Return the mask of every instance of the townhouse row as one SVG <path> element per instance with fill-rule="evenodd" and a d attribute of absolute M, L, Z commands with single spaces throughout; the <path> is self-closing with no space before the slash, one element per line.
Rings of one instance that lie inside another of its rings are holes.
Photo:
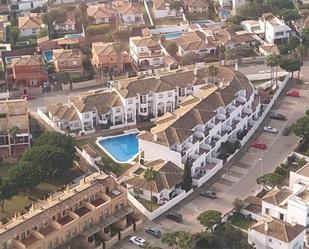
<path fill-rule="evenodd" d="M 118 184 L 115 179 L 102 173 L 94 173 L 92 175 L 82 178 L 79 183 L 68 187 L 62 192 L 51 194 L 47 200 L 41 201 L 33 204 L 28 212 L 24 214 L 16 213 L 10 222 L 0 225 L 0 249 L 41 249 L 64 248 L 77 248 L 82 245 L 85 248 L 100 248 L 105 249 L 110 247 L 122 239 L 128 236 L 141 226 L 141 222 L 140 218 L 128 204 L 126 189 Z"/>

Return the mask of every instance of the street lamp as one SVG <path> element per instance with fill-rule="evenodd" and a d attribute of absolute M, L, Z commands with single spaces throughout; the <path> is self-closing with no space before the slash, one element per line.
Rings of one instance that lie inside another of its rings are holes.
<path fill-rule="evenodd" d="M 262 177 L 263 173 L 263 159 L 261 158 L 259 158 L 259 160 L 261 164 L 261 171 L 260 172 Z"/>

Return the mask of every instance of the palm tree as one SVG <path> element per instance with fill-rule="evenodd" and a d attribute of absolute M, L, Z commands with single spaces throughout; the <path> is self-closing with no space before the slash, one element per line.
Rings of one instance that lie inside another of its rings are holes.
<path fill-rule="evenodd" d="M 16 146 L 17 133 L 19 132 L 20 128 L 16 125 L 11 125 L 9 129 L 9 141 L 11 141 L 10 139 L 11 137 L 14 143 L 14 151 Z M 10 150 L 10 154 L 12 155 L 12 153 Z"/>
<path fill-rule="evenodd" d="M 278 68 L 280 61 L 280 55 L 273 53 L 271 54 L 267 56 L 266 56 L 265 60 L 265 64 L 270 67 L 271 67 L 271 81 L 273 84 L 274 72 L 274 67 L 276 67 L 276 81 L 275 83 L 277 88 L 277 74 Z"/>
<path fill-rule="evenodd" d="M 153 181 L 155 177 L 155 170 L 154 172 L 153 167 L 149 167 L 151 168 L 147 168 L 144 173 L 144 177 L 149 184 L 150 182 L 150 189 L 151 201 L 151 205 L 150 209 L 151 213 L 153 211 L 152 204 L 152 197 L 153 193 L 152 190 L 153 192 L 152 186 L 153 188 Z"/>
<path fill-rule="evenodd" d="M 123 50 L 123 44 L 120 42 L 115 42 L 113 45 L 113 47 L 116 53 L 117 57 L 117 64 L 118 70 L 120 73 L 120 59 L 121 53 Z"/>
<path fill-rule="evenodd" d="M 215 83 L 215 77 L 216 77 L 218 73 L 218 69 L 215 65 L 211 64 L 208 68 L 207 70 L 210 76 L 211 74 L 212 78 L 212 82 Z"/>

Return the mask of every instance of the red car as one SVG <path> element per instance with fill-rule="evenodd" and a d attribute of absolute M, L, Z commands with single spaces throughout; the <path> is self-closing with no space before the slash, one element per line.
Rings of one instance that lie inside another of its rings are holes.
<path fill-rule="evenodd" d="M 258 149 L 266 150 L 267 148 L 266 144 L 262 142 L 258 141 L 256 141 L 250 146 Z"/>
<path fill-rule="evenodd" d="M 300 93 L 296 90 L 291 90 L 286 93 L 287 96 L 296 97 L 300 97 Z"/>

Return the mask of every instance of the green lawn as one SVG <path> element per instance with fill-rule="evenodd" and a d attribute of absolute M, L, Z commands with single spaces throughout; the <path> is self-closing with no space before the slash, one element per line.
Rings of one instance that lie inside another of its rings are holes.
<path fill-rule="evenodd" d="M 155 202 L 153 202 L 140 198 L 138 198 L 138 200 L 146 209 L 147 207 L 147 210 L 151 211 L 151 203 L 152 205 L 152 211 L 153 211 L 159 208 L 161 206 Z"/>
<path fill-rule="evenodd" d="M 239 227 L 245 230 L 249 230 L 247 229 L 252 226 L 256 221 L 251 218 L 247 218 L 243 215 L 236 214 L 232 217 L 231 222 L 234 226 L 235 226 Z"/>
<path fill-rule="evenodd" d="M 74 179 L 83 174 L 80 170 L 74 168 L 54 179 L 41 183 L 33 189 L 32 189 L 28 198 L 25 192 L 21 192 L 10 200 L 6 200 L 4 206 L 4 212 L 0 212 L 0 220 L 11 217 L 15 212 L 26 212 L 25 207 L 29 205 L 37 200 L 42 199 L 50 193 L 54 192 L 59 191 L 74 180 Z M 5 172 L 4 168 L 0 167 L 1 169 L 0 174 L 5 176 Z M 10 168 L 6 167 L 7 171 Z"/>
<path fill-rule="evenodd" d="M 15 165 L 7 163 L 0 163 L 0 177 L 5 177 L 7 176 L 10 169 L 14 168 Z"/>

